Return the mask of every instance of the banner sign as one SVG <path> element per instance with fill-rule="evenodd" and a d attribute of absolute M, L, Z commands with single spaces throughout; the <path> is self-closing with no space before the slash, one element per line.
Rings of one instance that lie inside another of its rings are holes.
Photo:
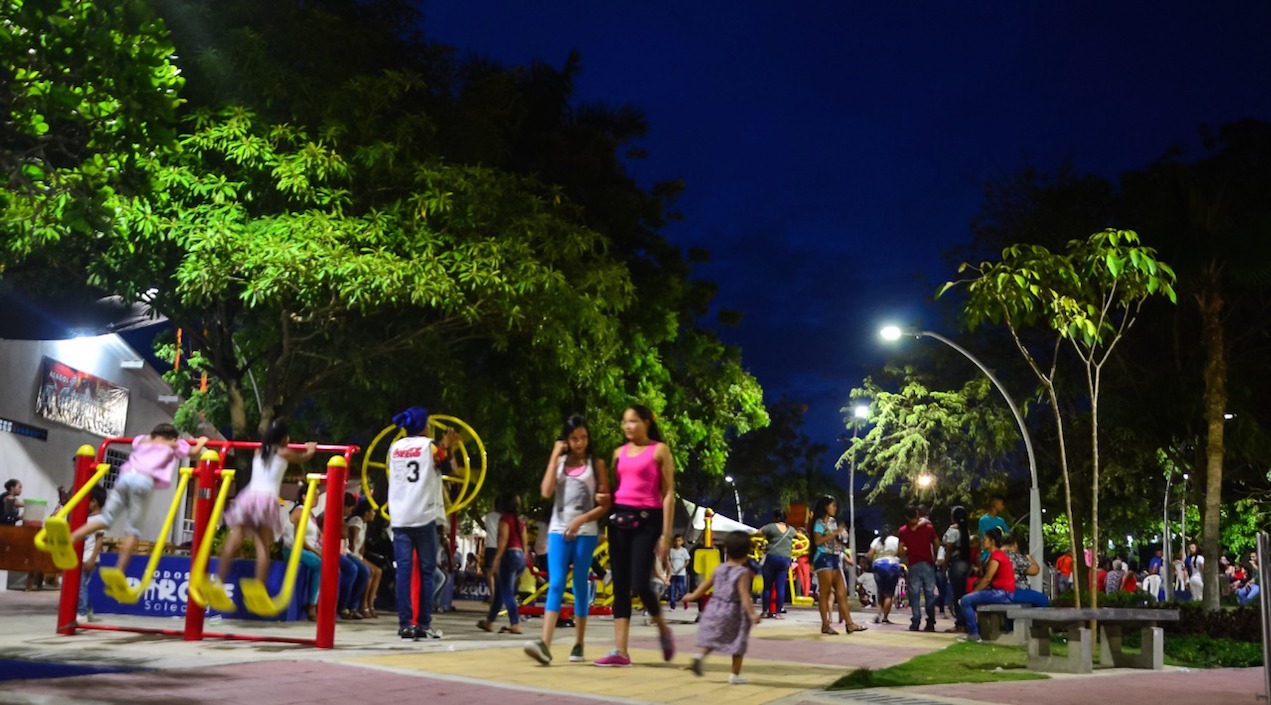
<path fill-rule="evenodd" d="M 166 617 L 184 617 L 187 611 L 190 567 L 191 561 L 188 556 L 163 556 L 159 560 L 155 575 L 136 604 L 123 604 L 105 594 L 104 585 L 95 571 L 88 582 L 88 598 L 94 613 Z M 306 618 L 302 606 L 302 596 L 308 595 L 307 589 L 311 571 L 302 565 L 296 579 L 292 600 L 285 610 L 275 617 L 266 618 L 253 614 L 244 607 L 237 581 L 243 577 L 255 577 L 255 563 L 251 560 L 235 560 L 224 588 L 238 608 L 234 614 L 223 614 L 208 607 L 207 616 L 220 615 L 228 618 L 267 621 L 293 621 Z M 283 561 L 273 561 L 265 582 L 271 596 L 280 592 L 286 565 Z M 146 555 L 135 555 L 130 563 L 128 583 L 134 590 L 141 582 L 132 573 L 140 573 L 134 566 L 147 560 Z M 118 554 L 104 553 L 99 556 L 99 566 L 114 566 Z M 217 559 L 211 559 L 208 571 L 215 573 Z M 319 579 L 315 573 L 311 579 Z"/>
<path fill-rule="evenodd" d="M 124 436 L 129 400 L 128 390 L 92 375 L 78 370 L 46 356 L 42 358 L 40 384 L 35 411 L 38 416 L 106 437 Z"/>

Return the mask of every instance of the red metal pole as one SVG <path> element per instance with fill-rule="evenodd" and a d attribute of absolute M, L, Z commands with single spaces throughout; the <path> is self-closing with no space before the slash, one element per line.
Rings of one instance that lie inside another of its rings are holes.
<path fill-rule="evenodd" d="M 208 526 L 215 501 L 217 482 L 221 468 L 220 455 L 215 451 L 206 449 L 200 457 L 199 466 L 195 471 L 197 475 L 195 498 L 193 534 L 191 548 L 191 570 L 206 531 L 215 531 L 215 527 Z M 183 637 L 185 641 L 195 641 L 202 640 L 206 608 L 200 607 L 190 595 L 187 599 L 187 610 Z M 188 579 L 192 581 L 195 577 L 191 574 Z"/>
<path fill-rule="evenodd" d="M 74 635 L 77 627 L 77 610 L 81 586 L 82 565 L 77 563 L 76 567 L 63 573 L 58 615 L 57 633 L 67 635 Z M 75 461 L 75 469 L 72 492 L 76 492 L 86 484 L 94 473 L 96 466 L 96 453 L 91 446 L 83 445 L 77 451 Z M 87 498 L 72 509 L 69 519 L 69 526 L 72 532 L 84 524 L 88 516 L 89 502 Z M 82 556 L 83 541 L 75 545 L 76 556 Z"/>
<path fill-rule="evenodd" d="M 333 648 L 335 627 L 338 605 L 340 546 L 343 523 L 344 496 L 348 477 L 348 462 L 342 457 L 334 456 L 327 463 L 326 498 L 323 522 L 321 579 L 317 615 L 317 626 L 316 647 L 321 648 Z"/>

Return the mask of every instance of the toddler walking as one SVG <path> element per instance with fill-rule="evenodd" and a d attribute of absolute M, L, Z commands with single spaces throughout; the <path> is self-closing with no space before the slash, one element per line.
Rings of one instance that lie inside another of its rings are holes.
<path fill-rule="evenodd" d="M 713 586 L 714 592 L 701 615 L 695 643 L 702 652 L 692 658 L 691 670 L 698 676 L 703 675 L 703 659 L 712 652 L 717 651 L 732 655 L 732 670 L 727 683 L 735 685 L 744 684 L 747 680 L 740 673 L 751 627 L 760 620 L 750 596 L 753 573 L 747 564 L 751 538 L 746 532 L 734 531 L 724 538 L 726 562 L 722 564 L 684 600 L 686 609 L 689 602 L 700 600 Z"/>

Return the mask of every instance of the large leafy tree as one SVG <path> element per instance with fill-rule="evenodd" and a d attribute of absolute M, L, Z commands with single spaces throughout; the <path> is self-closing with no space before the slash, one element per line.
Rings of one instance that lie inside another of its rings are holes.
<path fill-rule="evenodd" d="M 838 460 L 839 469 L 847 467 L 853 453 L 859 453 L 857 471 L 873 479 L 868 497 L 872 500 L 894 487 L 899 487 L 901 495 L 933 504 L 950 504 L 968 500 L 980 486 L 999 486 L 1005 482 L 1005 467 L 1017 444 L 1018 431 L 1013 417 L 987 379 L 977 376 L 955 390 L 932 389 L 931 381 L 912 367 L 888 369 L 882 383 L 866 377 L 861 388 L 852 390 L 852 398 L 869 401 L 871 426 Z M 935 482 L 925 489 L 918 484 L 918 477 L 929 474 Z"/>
<path fill-rule="evenodd" d="M 146 193 L 152 184 L 142 164 L 146 155 L 172 148 L 175 138 L 174 119 L 182 80 L 172 56 L 174 48 L 163 24 L 143 1 L 9 0 L 0 16 L 0 179 L 0 272 L 35 256 L 41 267 L 75 273 L 92 254 L 98 239 L 118 234 L 113 214 L 120 198 Z M 47 257 L 47 248 L 64 244 L 57 257 Z"/>

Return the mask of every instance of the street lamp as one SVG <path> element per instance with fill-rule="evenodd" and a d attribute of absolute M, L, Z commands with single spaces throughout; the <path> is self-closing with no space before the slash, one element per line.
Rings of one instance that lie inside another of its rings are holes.
<path fill-rule="evenodd" d="M 929 473 L 923 472 L 916 479 L 916 483 L 920 489 L 928 489 L 935 483 L 935 477 Z"/>
<path fill-rule="evenodd" d="M 985 364 L 964 348 L 946 337 L 930 331 L 904 331 L 897 326 L 889 325 L 880 330 L 881 337 L 888 341 L 896 341 L 905 335 L 911 335 L 916 338 L 927 337 L 933 338 L 956 350 L 979 368 L 990 380 L 1005 399 L 1016 420 L 1025 444 L 1029 465 L 1031 480 L 1029 499 L 1030 508 L 1029 517 L 1029 552 L 1039 565 L 1043 564 L 1042 545 L 1042 515 L 1036 461 L 1030 436 L 1021 413 L 1012 398 L 1001 383 Z M 1029 577 L 1030 589 L 1041 591 L 1042 578 L 1040 571 L 1038 575 Z"/>
<path fill-rule="evenodd" d="M 864 404 L 859 404 L 853 408 L 853 441 L 849 466 L 849 530 L 849 552 L 852 562 L 852 569 L 848 572 L 847 593 L 849 598 L 855 595 L 856 571 L 855 565 L 857 556 L 856 552 L 855 531 L 854 480 L 856 465 L 856 455 L 855 444 L 861 422 L 867 419 L 869 415 L 869 407 Z"/>
<path fill-rule="evenodd" d="M 1170 503 L 1170 490 L 1172 482 L 1172 470 L 1167 467 L 1166 476 L 1165 496 L 1163 510 L 1163 538 L 1162 549 L 1163 557 L 1161 569 L 1161 574 L 1164 591 L 1167 600 L 1174 600 L 1174 583 L 1172 575 L 1172 564 L 1171 531 L 1168 525 L 1168 515 Z"/>
<path fill-rule="evenodd" d="M 744 523 L 744 519 L 740 505 L 740 501 L 739 496 L 733 476 L 728 475 L 724 478 L 727 483 L 731 485 L 734 493 L 736 507 L 737 509 L 737 519 L 739 523 Z"/>

